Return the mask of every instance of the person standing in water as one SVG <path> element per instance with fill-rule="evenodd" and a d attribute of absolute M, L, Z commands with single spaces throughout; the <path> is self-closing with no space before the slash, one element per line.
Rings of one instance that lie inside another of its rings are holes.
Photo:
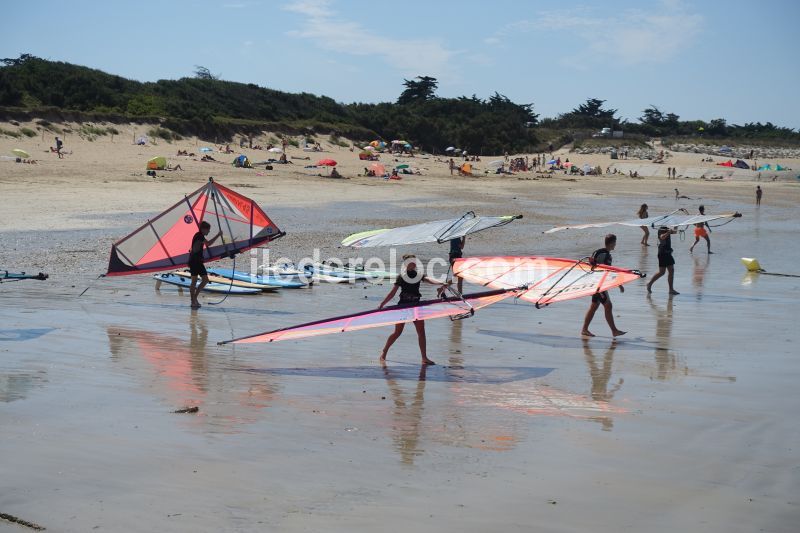
<path fill-rule="evenodd" d="M 393 287 L 377 309 L 382 309 L 400 289 L 399 306 L 413 306 L 421 300 L 420 285 L 422 281 L 437 285 L 444 285 L 431 280 L 417 272 L 417 258 L 412 254 L 402 256 L 404 266 Z M 433 365 L 436 363 L 427 357 L 426 345 L 425 322 L 421 320 L 413 321 L 418 337 L 418 341 L 423 365 Z M 395 324 L 395 331 L 388 337 L 379 359 L 383 365 L 390 348 L 403 332 L 406 323 Z"/>
<path fill-rule="evenodd" d="M 695 241 L 690 248 L 689 253 L 692 253 L 694 248 L 700 240 L 700 238 L 704 238 L 707 243 L 707 248 L 708 254 L 712 254 L 710 247 L 710 238 L 708 234 L 711 230 L 707 222 L 696 223 L 694 228 Z M 701 216 L 705 215 L 704 210 L 704 205 L 699 205 L 699 213 Z"/>
<path fill-rule="evenodd" d="M 599 306 L 603 304 L 605 317 L 613 336 L 617 337 L 625 334 L 627 332 L 619 330 L 616 326 L 614 321 L 612 304 L 607 290 L 593 295 L 592 296 L 590 306 L 586 314 L 582 330 L 581 335 L 587 337 L 594 337 L 595 335 L 590 332 L 588 328 Z M 591 259 L 592 265 L 612 265 L 612 260 L 611 251 L 615 249 L 617 238 L 614 234 L 608 234 L 605 238 L 604 247 L 597 250 L 592 254 Z M 624 286 L 619 286 L 620 292 L 624 292 Z"/>
<path fill-rule="evenodd" d="M 671 235 L 677 233 L 677 230 L 662 226 L 658 231 L 658 254 L 659 272 L 655 274 L 647 284 L 647 290 L 648 294 L 652 292 L 652 284 L 668 271 L 668 286 L 670 295 L 678 295 L 679 293 L 675 290 L 673 285 L 674 275 L 674 266 L 675 262 L 672 254 L 671 239 Z"/>
<path fill-rule="evenodd" d="M 761 185 L 757 185 L 756 192 L 756 206 L 760 206 L 763 193 L 763 191 L 760 186 Z"/>
<path fill-rule="evenodd" d="M 466 237 L 450 239 L 449 261 L 451 272 L 456 259 L 463 257 L 463 249 L 465 245 Z M 459 277 L 457 284 L 458 293 L 461 294 L 463 286 L 463 279 Z"/>
<path fill-rule="evenodd" d="M 197 298 L 199 294 L 209 281 L 207 272 L 203 262 L 203 254 L 205 246 L 210 246 L 223 235 L 221 231 L 213 238 L 207 241 L 206 236 L 210 233 L 211 226 L 208 222 L 202 221 L 199 225 L 199 231 L 195 233 L 192 239 L 187 265 L 189 268 L 191 276 L 190 295 L 192 309 L 199 309 L 201 306 Z M 197 286 L 198 276 L 201 283 Z"/>
<path fill-rule="evenodd" d="M 648 242 L 649 236 L 649 231 L 648 226 L 644 225 L 640 226 L 644 234 L 641 240 L 641 244 L 644 246 L 649 246 Z M 648 204 L 642 204 L 638 212 L 638 217 L 641 219 L 645 219 L 649 217 L 648 210 Z"/>

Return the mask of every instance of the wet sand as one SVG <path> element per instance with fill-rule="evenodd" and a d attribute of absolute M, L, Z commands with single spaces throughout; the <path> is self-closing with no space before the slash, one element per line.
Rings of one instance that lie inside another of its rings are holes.
<path fill-rule="evenodd" d="M 0 166 L 8 223 L 0 238 L 4 268 L 50 271 L 50 281 L 0 284 L 0 511 L 57 531 L 408 531 L 743 531 L 794 532 L 800 519 L 798 451 L 796 324 L 800 279 L 745 274 L 738 258 L 754 255 L 768 271 L 800 274 L 794 227 L 800 191 L 794 184 L 769 184 L 761 210 L 752 207 L 753 184 L 600 178 L 582 181 L 456 180 L 440 174 L 396 183 L 302 177 L 298 170 L 266 178 L 224 167 L 220 181 L 254 197 L 289 235 L 275 242 L 272 253 L 298 258 L 318 244 L 326 254 L 341 254 L 336 243 L 347 234 L 375 226 L 409 223 L 476 210 L 486 214 L 522 213 L 525 219 L 469 239 L 467 254 L 537 254 L 580 258 L 600 246 L 605 229 L 542 235 L 552 224 L 629 217 L 645 201 L 653 214 L 704 202 L 710 212 L 740 210 L 745 216 L 711 233 L 714 256 L 674 237 L 677 297 L 669 299 L 662 279 L 648 299 L 644 280 L 612 295 L 618 325 L 630 333 L 614 342 L 600 313 L 591 327 L 598 337 L 584 341 L 578 335 L 588 301 L 578 300 L 540 309 L 521 303 L 500 303 L 463 322 L 432 321 L 427 324 L 429 355 L 439 364 L 421 369 L 415 336 L 409 328 L 390 353 L 386 369 L 376 363 L 388 330 L 379 329 L 269 345 L 217 346 L 216 341 L 377 306 L 390 285 L 328 285 L 250 297 L 207 297 L 200 312 L 189 311 L 186 297 L 168 286 L 157 292 L 148 275 L 92 281 L 104 268 L 111 242 L 206 179 L 196 168 L 171 181 L 131 177 L 132 168 L 63 168 L 49 162 L 17 174 Z M 655 248 L 641 248 L 639 228 L 619 228 L 615 264 L 655 272 Z M 424 259 L 447 253 L 434 244 L 413 248 Z M 693 199 L 676 202 L 670 192 L 675 185 Z M 172 412 L 188 406 L 200 407 L 196 415 Z M 0 530 L 23 530 L 0 521 Z"/>

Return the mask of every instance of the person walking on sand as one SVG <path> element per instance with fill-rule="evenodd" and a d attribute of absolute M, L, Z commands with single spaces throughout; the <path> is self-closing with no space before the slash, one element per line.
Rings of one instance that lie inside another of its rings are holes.
<path fill-rule="evenodd" d="M 413 254 L 403 255 L 403 268 L 400 276 L 398 276 L 393 287 L 381 303 L 377 309 L 382 309 L 394 296 L 400 289 L 399 306 L 413 306 L 421 300 L 420 285 L 422 281 L 437 285 L 442 285 L 417 272 L 417 259 Z M 425 321 L 420 320 L 413 321 L 418 337 L 418 341 L 423 365 L 433 365 L 436 363 L 427 357 L 426 346 Z M 380 357 L 380 363 L 385 363 L 387 354 L 390 348 L 403 332 L 406 323 L 395 324 L 395 329 L 386 342 Z"/>
<path fill-rule="evenodd" d="M 648 242 L 649 236 L 649 231 L 648 226 L 644 225 L 640 226 L 644 234 L 641 240 L 641 244 L 644 246 L 649 246 Z M 645 219 L 649 217 L 648 210 L 648 204 L 642 204 L 638 212 L 639 219 Z"/>
<path fill-rule="evenodd" d="M 59 137 L 55 137 L 56 147 L 56 151 L 58 155 L 58 158 L 61 159 L 63 158 L 62 150 L 63 146 L 63 142 Z"/>
<path fill-rule="evenodd" d="M 760 186 L 761 185 L 757 185 L 756 192 L 756 206 L 760 206 L 763 193 L 763 191 Z"/>
<path fill-rule="evenodd" d="M 700 240 L 700 238 L 704 238 L 707 243 L 707 250 L 708 254 L 712 254 L 710 247 L 710 238 L 708 234 L 711 230 L 707 222 L 702 222 L 694 225 L 695 226 L 694 233 L 695 237 L 695 241 L 690 248 L 688 253 L 692 253 L 694 248 Z M 704 205 L 699 205 L 699 213 L 701 216 L 705 214 L 704 211 Z"/>
<path fill-rule="evenodd" d="M 453 158 L 450 158 L 449 163 L 449 168 L 451 177 L 452 176 L 455 168 L 456 166 Z"/>
<path fill-rule="evenodd" d="M 208 222 L 204 221 L 199 224 L 199 231 L 195 233 L 192 239 L 187 265 L 190 271 L 191 279 L 190 291 L 191 305 L 191 309 L 199 309 L 201 306 L 197 298 L 199 294 L 209 281 L 207 272 L 203 262 L 203 252 L 205 246 L 210 246 L 223 235 L 221 230 L 216 236 L 209 240 L 205 237 L 210 233 L 211 226 Z M 197 286 L 198 276 L 201 280 Z"/>
<path fill-rule="evenodd" d="M 668 286 L 670 295 L 678 295 L 679 293 L 675 290 L 673 285 L 674 275 L 674 266 L 675 262 L 672 254 L 671 239 L 671 235 L 677 233 L 677 230 L 663 226 L 659 228 L 657 235 L 658 239 L 658 254 L 659 272 L 655 274 L 647 284 L 647 291 L 649 295 L 652 291 L 652 285 L 668 271 Z"/>
<path fill-rule="evenodd" d="M 593 295 L 592 296 L 590 306 L 585 316 L 581 335 L 587 337 L 594 337 L 595 335 L 590 332 L 588 328 L 599 306 L 603 304 L 605 317 L 613 336 L 617 337 L 625 334 L 627 332 L 619 330 L 616 326 L 614 321 L 612 304 L 607 290 Z M 609 234 L 605 236 L 604 247 L 597 250 L 593 253 L 590 260 L 593 266 L 601 264 L 606 265 L 612 265 L 612 257 L 610 252 L 615 249 L 617 238 L 615 234 Z M 619 286 L 620 292 L 624 292 L 624 286 Z"/>

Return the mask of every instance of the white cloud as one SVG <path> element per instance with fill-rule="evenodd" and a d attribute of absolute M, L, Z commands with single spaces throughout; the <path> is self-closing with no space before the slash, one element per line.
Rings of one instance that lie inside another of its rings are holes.
<path fill-rule="evenodd" d="M 450 61 L 457 52 L 448 49 L 438 41 L 433 39 L 406 39 L 397 36 L 385 37 L 366 28 L 355 22 L 344 20 L 336 15 L 329 0 L 299 0 L 286 5 L 284 9 L 304 16 L 300 29 L 288 31 L 287 34 L 293 37 L 310 39 L 320 47 L 338 53 L 376 58 L 381 58 L 404 75 L 428 75 L 447 78 L 451 74 Z"/>
<path fill-rule="evenodd" d="M 533 31 L 543 31 L 582 43 L 582 50 L 577 54 L 561 58 L 560 62 L 565 66 L 580 69 L 599 62 L 619 64 L 627 66 L 656 62 L 666 62 L 676 57 L 692 43 L 700 33 L 703 23 L 703 16 L 691 11 L 679 0 L 662 0 L 649 9 L 630 9 L 616 12 L 611 16 L 597 14 L 597 9 L 585 8 L 541 12 L 532 20 L 521 20 L 506 26 L 491 39 L 502 39 L 503 35 L 523 33 Z"/>

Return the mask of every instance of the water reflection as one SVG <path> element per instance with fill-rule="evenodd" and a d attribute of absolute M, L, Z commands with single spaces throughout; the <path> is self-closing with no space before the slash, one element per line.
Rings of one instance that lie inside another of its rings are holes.
<path fill-rule="evenodd" d="M 594 351 L 591 346 L 589 339 L 583 339 L 583 344 L 584 354 L 591 378 L 591 396 L 594 401 L 599 402 L 608 403 L 612 400 L 614 395 L 621 387 L 624 381 L 621 377 L 609 391 L 609 384 L 611 377 L 614 352 L 617 346 L 616 342 L 612 341 L 605 351 L 602 360 L 598 361 Z M 609 416 L 599 416 L 594 418 L 601 423 L 604 431 L 610 431 L 613 427 L 613 419 Z"/>
<path fill-rule="evenodd" d="M 392 368 L 383 363 L 382 369 L 394 405 L 392 411 L 391 437 L 395 448 L 399 453 L 403 464 L 413 465 L 414 459 L 425 451 L 419 445 L 422 420 L 424 409 L 424 395 L 428 365 L 421 365 L 416 384 L 411 392 L 407 393 L 399 384 L 398 379 L 394 376 Z"/>
<path fill-rule="evenodd" d="M 47 382 L 46 373 L 43 369 L 39 371 L 25 371 L 9 373 L 0 373 L 0 402 L 7 403 L 26 398 L 29 393 L 34 389 L 40 387 Z"/>
<path fill-rule="evenodd" d="M 692 284 L 696 291 L 696 298 L 701 301 L 702 299 L 706 273 L 710 263 L 710 256 L 706 254 L 700 255 L 693 255 L 693 267 Z"/>
<path fill-rule="evenodd" d="M 188 407 L 199 407 L 199 415 L 183 417 L 193 424 L 215 431 L 236 432 L 239 426 L 257 421 L 259 410 L 269 406 L 275 393 L 275 387 L 264 374 L 230 373 L 231 362 L 224 359 L 225 367 L 217 365 L 207 352 L 209 331 L 201 315 L 193 312 L 189 321 L 188 341 L 180 338 L 148 331 L 112 326 L 107 328 L 111 358 L 125 369 L 133 372 L 146 391 L 153 392 L 173 410 Z M 230 375 L 235 375 L 236 379 L 231 382 Z"/>
<path fill-rule="evenodd" d="M 671 374 L 676 373 L 677 365 L 675 354 L 671 351 L 671 336 L 673 324 L 673 297 L 669 296 L 666 307 L 662 309 L 654 303 L 652 297 L 648 293 L 647 300 L 656 318 L 656 343 L 655 354 L 656 372 L 654 379 L 661 380 L 665 380 L 669 378 Z"/>

